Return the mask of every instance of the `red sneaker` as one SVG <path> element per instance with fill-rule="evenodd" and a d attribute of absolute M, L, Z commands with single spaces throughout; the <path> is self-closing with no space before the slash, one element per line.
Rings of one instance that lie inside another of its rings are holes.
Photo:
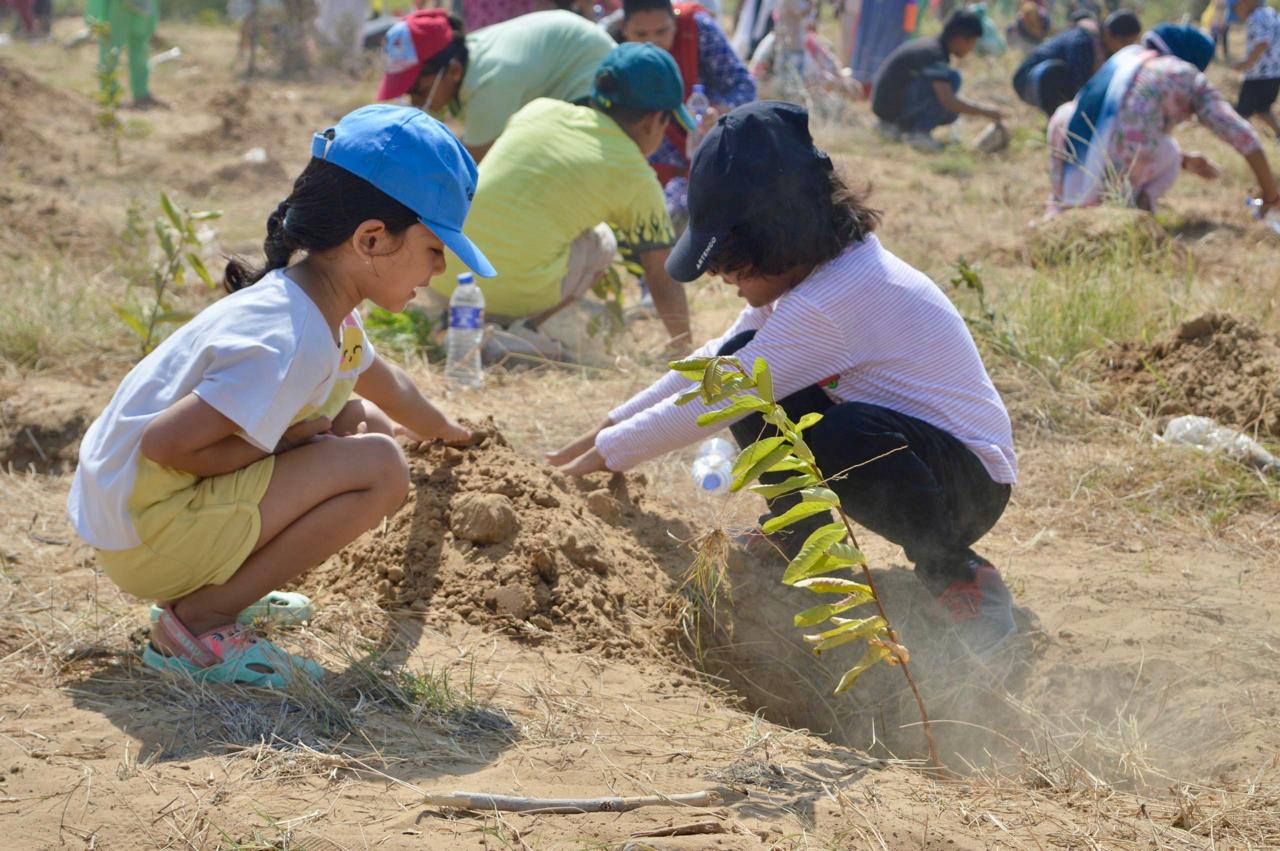
<path fill-rule="evenodd" d="M 937 599 L 940 605 L 949 613 L 965 644 L 976 654 L 982 655 L 998 649 L 1017 630 L 1012 613 L 1012 597 L 995 567 L 984 560 L 976 558 L 970 562 L 973 574 L 971 579 L 953 581 Z"/>

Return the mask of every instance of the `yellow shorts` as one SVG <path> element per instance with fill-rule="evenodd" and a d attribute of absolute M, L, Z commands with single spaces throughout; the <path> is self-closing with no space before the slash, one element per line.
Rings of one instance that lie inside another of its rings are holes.
<path fill-rule="evenodd" d="M 97 559 L 105 574 L 124 591 L 140 598 L 161 601 L 175 600 L 205 586 L 225 583 L 251 554 L 261 533 L 260 503 L 270 483 L 274 467 L 274 456 L 269 456 L 235 472 L 201 479 L 141 458 L 128 509 L 142 544 L 129 550 L 115 551 L 97 550 Z"/>

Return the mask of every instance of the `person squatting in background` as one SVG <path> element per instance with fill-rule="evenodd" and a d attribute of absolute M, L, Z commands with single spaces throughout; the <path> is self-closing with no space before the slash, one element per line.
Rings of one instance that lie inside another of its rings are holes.
<path fill-rule="evenodd" d="M 935 128 L 953 123 L 963 114 L 982 116 L 996 122 L 1003 122 L 1003 113 L 998 109 L 961 98 L 958 94 L 962 81 L 961 74 L 950 66 L 951 57 L 963 58 L 972 53 L 983 33 L 982 20 L 976 13 L 962 9 L 951 13 L 940 36 L 916 38 L 900 46 L 887 59 L 877 75 L 872 92 L 872 110 L 879 120 L 879 130 L 884 137 L 894 140 L 903 140 L 922 150 L 937 151 L 943 145 L 931 135 Z"/>
<path fill-rule="evenodd" d="M 1051 188 L 1049 215 L 1065 207 L 1096 206 L 1107 193 L 1119 192 L 1132 205 L 1151 212 L 1184 169 L 1209 180 L 1219 176 L 1219 168 L 1199 153 L 1183 153 L 1169 132 L 1193 116 L 1244 158 L 1260 186 L 1263 215 L 1279 202 L 1273 174 L 1253 128 L 1235 111 L 1203 73 L 1214 56 L 1214 43 L 1208 35 L 1189 25 L 1160 24 L 1145 36 L 1142 43 L 1121 49 L 1091 78 L 1074 101 L 1061 105 L 1048 122 Z"/>
<path fill-rule="evenodd" d="M 467 34 L 460 19 L 436 8 L 414 12 L 388 30 L 383 45 L 385 72 L 376 99 L 391 100 L 407 94 L 412 105 L 442 117 L 450 115 L 464 125 L 461 139 L 474 160 L 480 163 L 513 114 L 536 98 L 548 97 L 571 102 L 587 95 L 597 67 L 615 43 L 594 24 L 571 12 L 558 10 L 537 12 Z"/>
<path fill-rule="evenodd" d="M 1051 37 L 1029 52 L 1012 76 L 1013 89 L 1024 102 L 1039 109 L 1049 116 L 1061 105 L 1071 100 L 1106 60 L 1122 48 L 1137 42 L 1142 32 L 1138 16 L 1130 10 L 1121 10 L 1110 14 L 1100 28 L 1095 18 L 1084 16 L 1075 21 L 1074 25 Z"/>
<path fill-rule="evenodd" d="M 645 271 L 656 310 L 676 346 L 688 346 L 689 316 L 683 288 L 669 279 L 663 265 L 675 237 L 658 180 L 646 158 L 657 149 L 672 121 L 689 126 L 679 72 L 670 54 L 652 45 L 629 43 L 615 48 L 600 64 L 589 96 L 579 105 L 542 97 L 518 110 L 479 168 L 479 179 L 467 231 L 500 271 L 495 279 L 481 283 L 489 318 L 507 333 L 491 333 L 482 357 L 490 363 L 507 354 L 571 360 L 571 353 L 561 345 L 585 335 L 584 317 L 565 310 L 583 298 L 608 270 L 621 243 Z M 451 255 L 448 274 L 432 282 L 433 298 L 449 297 L 463 264 Z M 544 325 L 554 317 L 560 320 L 544 330 Z"/>
<path fill-rule="evenodd" d="M 651 43 L 672 55 L 683 79 L 684 100 L 688 100 L 695 84 L 701 84 L 712 106 L 704 122 L 708 127 L 718 114 L 755 99 L 757 91 L 755 82 L 746 66 L 734 51 L 715 18 L 697 3 L 672 4 L 671 0 L 623 0 L 621 15 L 607 19 L 606 28 L 620 42 Z M 668 212 L 679 231 L 686 217 L 689 159 L 687 153 L 687 130 L 676 122 L 671 122 L 661 145 L 649 160 L 664 188 Z"/>
<path fill-rule="evenodd" d="M 1232 67 L 1245 74 L 1236 106 L 1237 111 L 1245 120 L 1256 115 L 1267 125 L 1276 139 L 1280 141 L 1280 127 L 1271 111 L 1280 91 L 1280 13 L 1265 4 L 1265 0 L 1236 0 L 1235 10 L 1246 19 L 1247 46 L 1245 58 Z"/>
<path fill-rule="evenodd" d="M 793 421 L 813 411 L 824 415 L 804 436 L 853 521 L 903 547 L 923 585 L 940 601 L 972 651 L 985 652 L 998 646 L 1015 630 L 1010 595 L 994 566 L 970 549 L 1001 517 L 1017 477 L 1010 420 L 962 317 L 933 281 L 888 251 L 872 233 L 880 217 L 834 168 L 827 154 L 813 146 L 805 110 L 794 104 L 766 101 L 740 107 L 718 121 L 695 156 L 690 182 L 690 222 L 666 263 L 674 280 L 691 281 L 706 273 L 720 276 L 747 304 L 727 330 L 698 349 L 697 356 L 735 355 L 748 365 L 763 357 L 771 369 L 776 395 Z M 708 437 L 696 420 L 709 409 L 699 401 L 677 406 L 676 401 L 692 384 L 673 370 L 611 411 L 600 424 L 546 458 L 571 476 L 625 470 Z M 792 558 L 811 531 L 831 519 L 818 514 L 770 537 Z M 769 434 L 759 413 L 735 421 L 729 428 L 742 448 Z M 795 492 L 770 500 L 767 518 L 787 512 L 801 497 Z M 788 474 L 771 473 L 761 479 L 775 484 Z"/>
<path fill-rule="evenodd" d="M 93 547 L 102 570 L 122 591 L 164 604 L 142 657 L 146 665 L 216 682 L 285 688 L 293 679 L 324 675 L 317 663 L 288 653 L 237 622 L 241 612 L 345 546 L 402 504 L 410 485 L 407 463 L 391 434 L 397 422 L 411 439 L 465 442 L 471 434 L 432 405 L 400 368 L 376 356 L 363 330 L 359 308 L 365 300 L 397 313 L 443 268 L 445 246 L 465 258 L 477 275 L 492 275 L 495 270 L 461 231 L 476 184 L 476 167 L 450 130 L 415 108 L 376 105 L 358 109 L 312 140 L 311 159 L 290 194 L 267 221 L 266 266 L 255 270 L 233 259 L 225 272 L 226 296 L 183 325 L 131 370 L 83 439 L 67 509 L 78 535 Z"/>
<path fill-rule="evenodd" d="M 85 10 L 85 19 L 88 26 L 105 25 L 106 31 L 98 36 L 99 46 L 99 71 L 114 76 L 122 52 L 127 54 L 127 61 L 132 107 L 141 109 L 168 108 L 165 104 L 152 95 L 149 88 L 149 53 L 150 39 L 155 32 L 158 20 L 158 8 L 155 0 L 88 0 Z"/>

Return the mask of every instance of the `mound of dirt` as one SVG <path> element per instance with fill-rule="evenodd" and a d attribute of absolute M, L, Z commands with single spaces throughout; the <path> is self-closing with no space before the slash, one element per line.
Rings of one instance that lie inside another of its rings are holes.
<path fill-rule="evenodd" d="M 660 557 L 642 538 L 666 523 L 641 511 L 643 477 L 599 476 L 573 482 L 545 465 L 517 454 L 497 431 L 487 430 L 469 449 L 426 445 L 408 452 L 414 486 L 405 505 L 380 528 L 368 533 L 306 577 L 304 589 L 321 599 L 330 594 L 363 599 L 373 594 L 384 607 L 406 607 L 442 624 L 458 616 L 475 625 L 517 626 L 525 636 L 556 635 L 577 648 L 613 656 L 668 642 L 675 583 L 662 568 Z"/>
<path fill-rule="evenodd" d="M 33 468 L 39 472 L 60 473 L 73 470 L 76 465 L 81 438 L 91 422 L 106 404 L 110 392 L 108 388 L 87 389 L 81 384 L 53 379 L 29 379 L 21 382 L 0 382 L 0 467 L 24 470 Z"/>
<path fill-rule="evenodd" d="M 85 169 L 97 169 L 93 162 L 81 162 L 80 152 L 106 144 L 101 138 L 95 138 L 94 118 L 97 108 L 89 99 L 70 91 L 54 89 L 7 61 L 0 60 L 0 149 L 0 167 L 6 178 L 0 192 L 0 243 L 11 260 L 28 253 L 32 243 L 47 244 L 60 251 L 86 251 L 103 244 L 112 236 L 102 220 L 71 199 L 74 188 L 82 182 Z"/>
<path fill-rule="evenodd" d="M 1099 375 L 1110 387 L 1103 406 L 1118 410 L 1137 408 L 1150 416 L 1193 414 L 1206 416 L 1241 429 L 1280 438 L 1280 338 L 1228 314 L 1209 313 L 1183 323 L 1177 330 L 1152 344 L 1120 343 L 1103 350 L 1099 356 Z"/>
<path fill-rule="evenodd" d="M 208 98 L 207 107 L 215 122 L 212 127 L 182 136 L 173 143 L 174 149 L 226 154 L 241 147 L 266 146 L 270 149 L 275 143 L 290 139 L 287 128 L 309 124 L 307 115 L 291 103 L 286 92 L 278 92 L 275 100 L 284 102 L 264 103 L 263 95 L 247 83 L 215 90 Z M 280 114 L 287 109 L 288 115 Z"/>

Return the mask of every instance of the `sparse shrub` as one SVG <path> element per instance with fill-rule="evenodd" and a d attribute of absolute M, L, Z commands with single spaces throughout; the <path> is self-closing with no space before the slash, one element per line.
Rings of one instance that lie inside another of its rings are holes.
<path fill-rule="evenodd" d="M 174 205 L 166 193 L 161 193 L 160 200 L 163 216 L 155 219 L 152 229 L 158 241 L 159 254 L 151 264 L 147 289 L 149 302 L 136 305 L 131 297 L 137 279 L 131 276 L 124 302 L 115 306 L 115 313 L 138 339 L 143 355 L 153 350 L 160 340 L 163 326 L 181 324 L 189 320 L 193 314 L 177 309 L 173 303 L 174 291 L 184 285 L 188 269 L 212 290 L 216 284 L 197 253 L 201 243 L 195 226 L 199 222 L 218 218 L 222 213 L 215 211 L 193 212 Z M 127 227 L 130 232 L 136 232 L 136 218 L 131 218 Z"/>

